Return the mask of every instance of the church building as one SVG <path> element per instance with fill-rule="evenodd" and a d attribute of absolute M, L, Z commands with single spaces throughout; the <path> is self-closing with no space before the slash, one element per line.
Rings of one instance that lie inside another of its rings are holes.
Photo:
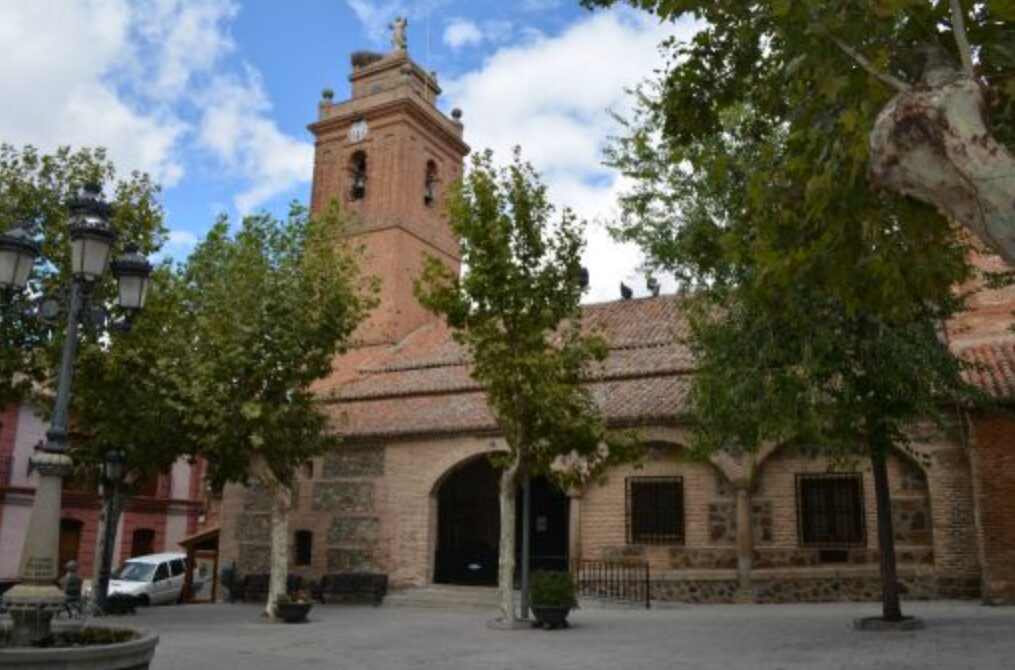
<path fill-rule="evenodd" d="M 428 254 L 460 270 L 460 253 L 444 214 L 444 188 L 460 176 L 468 153 L 461 110 L 445 115 L 436 104 L 441 92 L 435 76 L 410 59 L 403 42 L 387 54 L 360 52 L 352 55 L 351 99 L 337 102 L 325 91 L 310 129 L 316 139 L 312 207 L 319 211 L 337 198 L 349 215 L 348 235 L 367 250 L 365 273 L 381 278 L 380 304 L 357 333 L 358 347 L 335 360 L 332 375 L 319 384 L 320 399 L 343 443 L 306 466 L 299 479 L 290 522 L 292 572 L 315 580 L 327 573 L 369 571 L 387 574 L 392 588 L 495 584 L 499 522 L 497 503 L 498 475 L 488 457 L 504 446 L 481 388 L 472 378 L 466 352 L 453 341 L 445 325 L 416 302 L 411 286 Z M 535 568 L 566 569 L 585 561 L 648 565 L 652 598 L 690 602 L 872 600 L 880 598 L 873 478 L 866 460 L 850 468 L 776 447 L 757 454 L 754 463 L 726 456 L 705 463 L 688 457 L 689 430 L 683 409 L 694 364 L 686 342 L 687 326 L 674 295 L 586 305 L 583 322 L 608 340 L 611 354 L 587 382 L 610 426 L 635 429 L 648 450 L 644 464 L 612 468 L 603 482 L 565 491 L 536 480 L 531 524 Z M 1002 407 L 988 416 L 961 416 L 952 432 L 917 424 L 910 444 L 889 459 L 899 574 L 906 598 L 983 598 L 995 603 L 1015 600 L 1015 425 L 1001 410 L 1015 395 L 1015 345 L 1003 322 L 1015 303 L 1010 292 L 982 292 L 971 316 L 950 329 L 956 347 L 983 364 L 974 376 Z M 257 487 L 230 486 L 220 501 L 220 566 L 234 564 L 239 575 L 268 572 L 270 549 L 268 499 Z"/>

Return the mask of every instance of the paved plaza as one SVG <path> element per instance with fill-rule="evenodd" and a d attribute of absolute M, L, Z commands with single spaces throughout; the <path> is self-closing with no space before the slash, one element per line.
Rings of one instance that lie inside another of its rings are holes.
<path fill-rule="evenodd" d="M 982 670 L 1015 668 L 1015 608 L 990 608 L 967 602 L 907 603 L 906 612 L 925 618 L 927 629 L 909 633 L 861 633 L 850 630 L 851 619 L 876 613 L 875 604 L 767 605 L 703 605 L 639 610 L 588 606 L 572 614 L 573 628 L 552 632 L 537 630 L 493 631 L 485 626 L 492 613 L 482 609 L 455 610 L 384 606 L 315 606 L 309 623 L 297 625 L 270 624 L 259 619 L 257 607 L 250 605 L 200 605 L 148 608 L 122 621 L 152 628 L 162 635 L 152 670 L 192 670 L 228 668 L 259 670 L 330 668 L 356 670 L 426 668 L 430 670 L 482 670 L 550 668 L 562 670 L 617 670 L 686 668 L 696 670 L 787 670 L 798 669 Z"/>

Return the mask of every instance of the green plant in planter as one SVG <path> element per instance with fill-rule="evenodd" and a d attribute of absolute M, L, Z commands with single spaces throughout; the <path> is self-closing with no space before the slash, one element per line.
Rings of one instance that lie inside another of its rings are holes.
<path fill-rule="evenodd" d="M 532 602 L 534 606 L 572 609 L 577 607 L 577 601 L 574 583 L 571 575 L 566 572 L 537 571 L 532 576 Z"/>
<path fill-rule="evenodd" d="M 310 604 L 312 600 L 309 593 L 303 590 L 277 596 L 276 602 L 280 604 Z"/>

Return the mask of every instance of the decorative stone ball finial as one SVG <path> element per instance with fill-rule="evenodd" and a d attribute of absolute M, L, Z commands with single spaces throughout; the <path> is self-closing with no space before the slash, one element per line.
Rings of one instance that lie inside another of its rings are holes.
<path fill-rule="evenodd" d="M 330 102 L 334 97 L 334 91 L 330 88 L 324 88 L 321 93 L 322 99 Z"/>
<path fill-rule="evenodd" d="M 462 117 L 462 110 L 456 107 L 452 110 L 451 114 L 452 118 L 456 121 L 460 121 Z"/>
<path fill-rule="evenodd" d="M 388 27 L 392 30 L 391 45 L 393 51 L 402 52 L 407 52 L 407 33 L 408 19 L 402 16 L 397 16 Z"/>

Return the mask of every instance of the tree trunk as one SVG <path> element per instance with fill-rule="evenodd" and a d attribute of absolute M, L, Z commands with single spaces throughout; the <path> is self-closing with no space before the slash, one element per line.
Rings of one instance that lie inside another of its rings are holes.
<path fill-rule="evenodd" d="M 523 502 L 522 509 L 522 535 L 520 601 L 520 618 L 525 620 L 529 617 L 531 598 L 531 581 L 530 577 L 531 561 L 531 475 L 526 471 L 522 477 Z"/>
<path fill-rule="evenodd" d="M 1002 256 L 1009 265 L 1015 266 L 1015 157 L 995 139 L 986 125 L 984 92 L 977 82 L 960 74 L 951 75 L 945 70 L 943 84 L 912 88 L 897 94 L 880 113 L 870 135 L 870 176 L 875 186 L 909 196 L 933 206 L 948 219 L 965 227 Z"/>
<path fill-rule="evenodd" d="M 880 574 L 882 585 L 883 618 L 887 621 L 900 621 L 902 617 L 898 584 L 894 543 L 894 531 L 888 477 L 886 463 L 887 447 L 872 440 L 870 446 L 870 452 L 874 481 L 877 512 L 877 526 L 879 550 Z"/>
<path fill-rule="evenodd" d="M 499 614 L 500 621 L 506 624 L 516 620 L 514 597 L 516 510 L 516 491 L 519 465 L 517 457 L 502 471 L 499 491 L 500 525 L 498 581 L 500 603 Z"/>
<path fill-rule="evenodd" d="M 278 597 L 287 594 L 288 560 L 288 516 L 292 502 L 292 493 L 289 487 L 279 480 L 271 470 L 263 458 L 255 455 L 252 468 L 258 479 L 265 487 L 271 496 L 270 514 L 271 558 L 269 588 L 264 614 L 274 620 Z"/>

